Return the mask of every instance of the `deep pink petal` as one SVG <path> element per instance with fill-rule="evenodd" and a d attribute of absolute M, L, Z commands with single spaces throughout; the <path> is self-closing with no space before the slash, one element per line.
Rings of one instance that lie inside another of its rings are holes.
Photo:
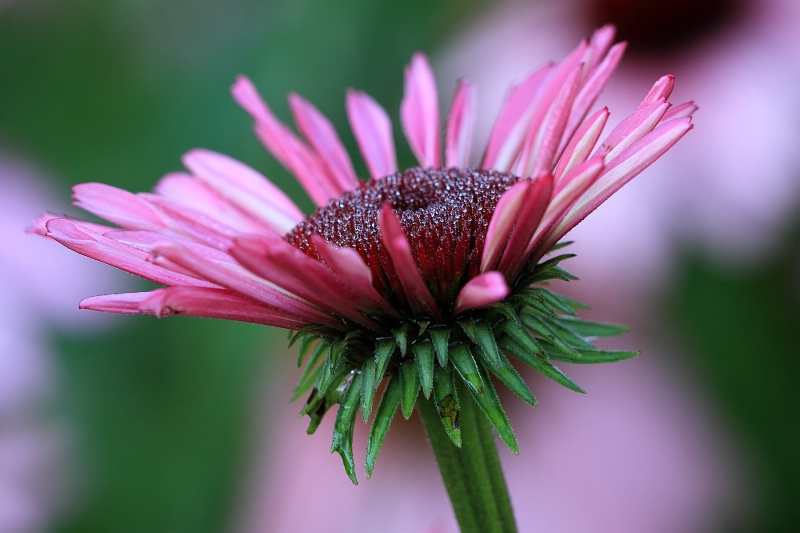
<path fill-rule="evenodd" d="M 281 232 L 286 232 L 305 217 L 293 201 L 282 191 L 261 174 L 250 167 L 225 155 L 206 150 L 192 150 L 183 157 L 183 163 L 197 178 L 206 184 L 220 196 L 255 219 Z"/>
<path fill-rule="evenodd" d="M 401 107 L 401 120 L 404 132 L 411 148 L 421 166 L 425 168 L 435 168 L 441 166 L 439 123 L 438 98 L 433 72 L 427 59 L 423 54 L 417 53 L 412 58 L 411 64 L 407 67 L 405 75 L 405 92 Z"/>
<path fill-rule="evenodd" d="M 376 323 L 361 312 L 354 304 L 354 293 L 339 276 L 319 262 L 309 257 L 280 237 L 258 236 L 237 238 L 230 252 L 240 264 L 258 276 L 321 308 L 370 328 L 376 327 Z"/>
<path fill-rule="evenodd" d="M 588 156 L 594 148 L 605 125 L 610 114 L 607 107 L 599 110 L 582 124 L 571 138 L 560 158 L 554 174 L 557 184 L 566 173 L 577 165 L 587 160 Z"/>
<path fill-rule="evenodd" d="M 445 167 L 467 167 L 470 153 L 474 127 L 476 98 L 474 86 L 468 82 L 461 80 L 456 90 L 447 124 L 446 135 Z"/>
<path fill-rule="evenodd" d="M 426 313 L 438 319 L 442 318 L 440 312 L 423 278 L 420 270 L 413 256 L 410 244 L 403 230 L 400 222 L 390 204 L 386 203 L 382 208 L 379 215 L 379 226 L 382 240 L 391 258 L 399 280 L 409 304 L 416 313 Z"/>
<path fill-rule="evenodd" d="M 510 290 L 503 275 L 499 272 L 495 271 L 486 271 L 468 281 L 461 289 L 457 297 L 454 312 L 458 314 L 471 309 L 485 308 L 502 300 L 509 294 Z"/>
<path fill-rule="evenodd" d="M 336 181 L 342 190 L 354 190 L 359 184 L 349 156 L 333 126 L 323 114 L 315 107 L 297 94 L 290 94 L 289 103 L 298 128 L 303 134 L 317 153 L 328 172 Z"/>
<path fill-rule="evenodd" d="M 674 76 L 670 75 L 666 75 L 657 80 L 656 82 L 636 109 L 639 109 L 660 100 L 667 101 L 674 88 L 675 80 Z"/>
<path fill-rule="evenodd" d="M 483 272 L 496 269 L 517 219 L 530 185 L 530 180 L 520 180 L 501 196 L 496 206 L 488 227 L 481 259 L 480 271 Z"/>
<path fill-rule="evenodd" d="M 397 167 L 391 122 L 388 116 L 381 106 L 365 93 L 351 90 L 347 93 L 346 105 L 349 121 L 371 176 L 376 179 L 397 173 Z"/>

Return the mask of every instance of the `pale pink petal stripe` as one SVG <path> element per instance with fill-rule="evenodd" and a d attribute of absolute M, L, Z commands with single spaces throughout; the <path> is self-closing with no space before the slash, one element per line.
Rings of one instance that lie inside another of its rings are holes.
<path fill-rule="evenodd" d="M 261 98 L 251 81 L 243 76 L 239 76 L 232 88 L 234 99 L 255 118 L 255 132 L 262 142 L 278 161 L 293 173 L 317 206 L 323 206 L 331 199 L 339 197 L 345 190 L 328 174 L 315 154 L 285 125 L 275 117 Z"/>
<path fill-rule="evenodd" d="M 329 313 L 292 293 L 259 277 L 238 264 L 217 260 L 213 257 L 201 255 L 197 250 L 180 244 L 164 242 L 153 246 L 153 260 L 156 264 L 175 263 L 219 285 L 255 299 L 270 307 L 280 310 L 300 320 L 336 327 L 342 327 L 341 321 Z"/>
<path fill-rule="evenodd" d="M 410 244 L 403 230 L 400 222 L 390 204 L 386 203 L 381 209 L 379 216 L 379 227 L 382 240 L 389 254 L 401 285 L 409 304 L 416 313 L 427 313 L 437 319 L 441 319 L 441 314 L 424 280 L 421 272 L 413 256 Z"/>
<path fill-rule="evenodd" d="M 640 109 L 659 100 L 667 101 L 673 90 L 674 89 L 675 79 L 673 75 L 666 75 L 657 80 L 656 82 L 636 109 Z"/>
<path fill-rule="evenodd" d="M 520 150 L 536 100 L 536 95 L 542 88 L 543 83 L 555 66 L 547 65 L 531 74 L 520 83 L 512 88 L 497 117 L 481 164 L 481 168 L 489 168 L 504 172 L 509 171 Z"/>
<path fill-rule="evenodd" d="M 336 274 L 340 276 L 343 280 L 359 299 L 357 306 L 364 311 L 371 312 L 378 310 L 395 317 L 400 316 L 396 311 L 375 289 L 372 283 L 372 272 L 358 252 L 352 248 L 338 247 L 326 241 L 321 236 L 314 236 L 312 239 L 321 258 Z"/>
<path fill-rule="evenodd" d="M 550 202 L 553 191 L 553 178 L 551 174 L 547 173 L 538 176 L 529 187 L 513 228 L 510 234 L 497 270 L 503 273 L 509 279 L 515 279 L 526 262 L 528 246 L 544 215 Z"/>
<path fill-rule="evenodd" d="M 308 322 L 287 317 L 282 311 L 276 311 L 227 289 L 221 289 L 190 287 L 170 287 L 149 292 L 116 294 L 91 297 L 81 301 L 80 308 L 98 311 L 128 314 L 150 314 L 159 317 L 178 315 L 222 319 L 262 324 L 289 329 L 297 329 L 306 326 Z"/>
<path fill-rule="evenodd" d="M 149 229 L 166 228 L 167 225 L 162 214 L 153 206 L 135 194 L 112 186 L 100 183 L 83 183 L 73 187 L 73 195 L 76 205 L 87 211 L 127 229 Z"/>
<path fill-rule="evenodd" d="M 446 130 L 445 166 L 450 167 L 458 167 L 463 168 L 468 166 L 474 128 L 476 100 L 475 89 L 473 85 L 463 79 L 458 85 L 451 108 Z"/>
<path fill-rule="evenodd" d="M 346 105 L 349 121 L 360 149 L 372 178 L 376 179 L 391 175 L 397 172 L 397 167 L 391 122 L 387 114 L 382 107 L 366 94 L 358 91 L 351 90 L 347 92 Z"/>
<path fill-rule="evenodd" d="M 317 153 L 322 163 L 337 182 L 339 187 L 344 190 L 354 190 L 359 184 L 349 156 L 333 126 L 319 110 L 309 102 L 293 92 L 289 97 L 289 103 L 297 126 Z"/>
<path fill-rule="evenodd" d="M 510 234 L 514 226 L 530 185 L 530 180 L 520 180 L 505 192 L 498 201 L 487 229 L 480 267 L 480 271 L 483 272 L 496 269 L 504 250 Z"/>
<path fill-rule="evenodd" d="M 562 154 L 560 158 L 554 174 L 557 184 L 556 191 L 560 190 L 561 186 L 561 179 L 566 173 L 577 165 L 587 160 L 588 156 L 594 148 L 605 125 L 610 114 L 607 107 L 599 110 L 595 113 L 581 125 L 572 137 Z"/>
<path fill-rule="evenodd" d="M 613 24 L 607 24 L 595 30 L 591 38 L 589 46 L 590 51 L 586 61 L 586 68 L 589 72 L 599 63 L 604 56 L 613 42 L 616 31 Z"/>
<path fill-rule="evenodd" d="M 411 64 L 406 68 L 404 97 L 401 104 L 401 120 L 404 132 L 411 148 L 422 167 L 427 168 L 435 168 L 441 166 L 439 123 L 438 99 L 433 72 L 427 59 L 422 53 L 416 53 L 412 58 Z"/>
<path fill-rule="evenodd" d="M 604 157 L 606 162 L 610 161 L 626 148 L 655 128 L 669 107 L 668 103 L 663 100 L 657 100 L 638 109 L 619 123 L 602 143 L 595 153 Z"/>
<path fill-rule="evenodd" d="M 698 110 L 698 106 L 694 102 L 690 101 L 681 104 L 673 107 L 668 110 L 662 118 L 662 123 L 672 119 L 692 116 L 693 113 Z"/>
<path fill-rule="evenodd" d="M 198 149 L 189 152 L 183 156 L 183 164 L 200 180 L 208 185 L 218 194 L 249 215 L 281 232 L 286 232 L 304 218 L 303 213 L 283 191 L 254 169 L 230 157 L 211 151 Z"/>
<path fill-rule="evenodd" d="M 116 241 L 99 234 L 73 221 L 66 219 L 54 219 L 47 222 L 47 235 L 73 251 L 149 280 L 165 285 L 188 285 L 214 287 L 213 283 L 179 272 L 174 271 L 152 263 L 148 261 L 149 254 L 143 251 Z"/>
<path fill-rule="evenodd" d="M 320 307 L 369 328 L 376 328 L 377 324 L 357 309 L 354 303 L 354 294 L 339 276 L 319 262 L 311 258 L 281 238 L 266 236 L 247 236 L 235 240 L 231 253 L 240 264 L 258 276 Z"/>
<path fill-rule="evenodd" d="M 510 290 L 503 275 L 499 272 L 495 271 L 488 271 L 482 273 L 468 281 L 461 289 L 456 299 L 454 313 L 458 314 L 471 309 L 485 308 L 502 300 L 509 294 Z"/>

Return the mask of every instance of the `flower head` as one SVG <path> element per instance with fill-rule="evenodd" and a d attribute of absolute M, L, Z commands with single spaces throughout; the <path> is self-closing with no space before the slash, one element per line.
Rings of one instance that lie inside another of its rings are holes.
<path fill-rule="evenodd" d="M 260 173 L 224 155 L 196 149 L 183 158 L 188 172 L 164 176 L 153 193 L 133 194 L 104 184 L 83 184 L 74 188 L 77 205 L 113 223 L 114 227 L 45 215 L 37 230 L 74 250 L 166 286 L 150 292 L 101 296 L 85 299 L 80 307 L 109 312 L 199 316 L 253 322 L 294 330 L 304 368 L 296 395 L 310 395 L 301 413 L 311 416 L 310 433 L 332 406 L 338 404 L 333 443 L 353 481 L 352 431 L 358 409 L 367 422 L 381 381 L 386 383 L 371 429 L 366 469 L 369 475 L 398 406 L 408 419 L 420 394 L 434 401 L 451 441 L 460 446 L 458 381 L 462 381 L 505 443 L 516 453 L 517 443 L 489 376 L 493 375 L 527 403 L 537 403 L 508 357 L 516 359 L 575 391 L 582 390 L 551 362 L 588 363 L 619 360 L 635 353 L 598 351 L 587 339 L 621 332 L 621 327 L 585 322 L 574 317 L 578 303 L 550 292 L 542 285 L 550 279 L 571 279 L 558 265 L 567 255 L 544 259 L 571 228 L 634 176 L 658 158 L 690 129 L 694 103 L 671 106 L 672 76 L 659 79 L 636 110 L 597 144 L 610 114 L 605 107 L 589 115 L 590 108 L 621 57 L 625 45 L 612 45 L 613 28 L 603 27 L 559 64 L 547 64 L 510 89 L 479 163 L 469 165 L 476 92 L 466 80 L 458 84 L 446 124 L 442 151 L 437 93 L 432 71 L 424 55 L 416 54 L 406 72 L 405 93 L 400 112 L 403 130 L 420 166 L 400 171 L 397 166 L 391 124 L 386 112 L 366 94 L 351 90 L 347 95 L 347 115 L 371 178 L 359 181 L 349 157 L 331 124 L 314 106 L 295 94 L 288 98 L 300 136 L 278 120 L 247 78 L 239 78 L 233 88 L 234 98 L 254 117 L 256 133 L 271 153 L 299 180 L 318 208 L 308 217 Z"/>

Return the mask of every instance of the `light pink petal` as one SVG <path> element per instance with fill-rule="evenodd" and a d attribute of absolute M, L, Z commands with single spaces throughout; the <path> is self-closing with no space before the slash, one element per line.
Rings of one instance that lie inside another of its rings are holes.
<path fill-rule="evenodd" d="M 382 208 L 379 214 L 379 227 L 382 240 L 391 258 L 400 283 L 410 306 L 418 314 L 426 313 L 440 320 L 441 314 L 423 278 L 420 270 L 414 258 L 409 241 L 403 230 L 400 222 L 391 206 L 387 203 Z"/>
<path fill-rule="evenodd" d="M 662 118 L 662 123 L 672 119 L 692 116 L 694 112 L 698 110 L 698 106 L 693 102 L 690 101 L 673 107 L 666 112 Z"/>
<path fill-rule="evenodd" d="M 615 127 L 594 154 L 604 156 L 606 163 L 633 143 L 654 129 L 670 105 L 664 101 L 660 100 L 639 108 Z"/>
<path fill-rule="evenodd" d="M 547 173 L 538 176 L 529 187 L 513 228 L 510 234 L 497 270 L 505 274 L 508 279 L 515 279 L 526 262 L 529 244 L 543 217 L 550 202 L 553 191 L 553 176 Z"/>
<path fill-rule="evenodd" d="M 305 217 L 293 201 L 282 191 L 261 174 L 250 167 L 230 157 L 210 151 L 197 149 L 189 152 L 183 156 L 183 163 L 198 179 L 206 184 L 220 196 L 263 224 L 285 233 Z"/>
<path fill-rule="evenodd" d="M 214 287 L 213 283 L 156 265 L 148 261 L 148 253 L 130 246 L 123 244 L 99 234 L 77 223 L 67 219 L 54 219 L 47 222 L 47 235 L 68 248 L 76 252 L 136 275 L 163 285 L 188 285 Z"/>
<path fill-rule="evenodd" d="M 483 272 L 496 269 L 504 250 L 510 234 L 516 222 L 522 205 L 525 200 L 530 184 L 530 180 L 520 180 L 505 192 L 498 201 L 488 227 L 481 259 L 480 271 Z"/>
<path fill-rule="evenodd" d="M 182 235 L 198 242 L 204 243 L 220 250 L 226 250 L 230 245 L 232 238 L 243 233 L 227 225 L 217 218 L 185 206 L 167 198 L 157 195 L 143 194 L 140 196 L 159 209 L 169 221 L 171 227 L 176 229 Z"/>
<path fill-rule="evenodd" d="M 245 77 L 239 76 L 232 89 L 233 97 L 255 120 L 255 133 L 276 159 L 292 172 L 317 206 L 323 206 L 331 199 L 339 197 L 345 191 L 326 170 L 315 154 L 286 126 L 278 120 L 258 94 L 251 81 Z"/>
<path fill-rule="evenodd" d="M 372 272 L 358 252 L 351 248 L 336 246 L 315 235 L 312 239 L 321 258 L 336 274 L 340 276 L 343 280 L 354 293 L 358 299 L 357 307 L 365 311 L 371 311 L 377 309 L 389 315 L 399 317 L 394 308 L 377 292 L 372 284 Z"/>
<path fill-rule="evenodd" d="M 499 272 L 495 271 L 486 271 L 468 281 L 461 289 L 456 299 L 454 314 L 459 314 L 468 310 L 488 307 L 502 300 L 509 294 L 510 290 L 503 275 Z"/>
<path fill-rule="evenodd" d="M 610 114 L 607 107 L 599 110 L 595 113 L 581 125 L 572 137 L 562 154 L 560 158 L 554 174 L 557 183 L 560 183 L 561 178 L 570 170 L 579 164 L 587 160 L 588 156 L 594 148 L 605 125 Z"/>
<path fill-rule="evenodd" d="M 591 71 L 605 55 L 613 42 L 616 32 L 615 27 L 611 24 L 607 24 L 595 30 L 590 41 L 589 47 L 590 51 L 586 61 L 586 68 Z"/>
<path fill-rule="evenodd" d="M 354 303 L 354 294 L 339 276 L 319 262 L 311 258 L 281 238 L 264 236 L 250 236 L 237 239 L 231 249 L 231 253 L 241 265 L 258 276 L 321 308 L 370 328 L 376 327 L 376 323 L 358 310 Z"/>
<path fill-rule="evenodd" d="M 164 242 L 153 246 L 153 261 L 157 264 L 177 264 L 221 286 L 255 299 L 270 307 L 274 308 L 300 320 L 336 327 L 340 327 L 342 323 L 329 313 L 289 292 L 255 275 L 238 264 L 219 260 L 212 256 L 203 254 L 197 249 L 177 243 Z"/>
<path fill-rule="evenodd" d="M 666 75 L 657 80 L 656 82 L 636 109 L 639 109 L 660 100 L 667 101 L 674 88 L 675 80 L 674 76 L 670 75 Z"/>
<path fill-rule="evenodd" d="M 474 86 L 468 82 L 461 80 L 456 90 L 447 124 L 446 135 L 445 166 L 450 167 L 458 167 L 463 168 L 468 166 L 474 127 L 476 99 Z"/>
<path fill-rule="evenodd" d="M 354 170 L 349 156 L 334 128 L 325 116 L 315 107 L 297 94 L 290 94 L 289 103 L 298 128 L 303 134 L 317 153 L 329 173 L 343 190 L 355 190 L 359 183 Z"/>
<path fill-rule="evenodd" d="M 391 121 L 382 107 L 366 94 L 358 91 L 351 90 L 347 92 L 346 105 L 349 121 L 371 176 L 376 179 L 394 174 L 398 171 L 396 160 Z"/>
<path fill-rule="evenodd" d="M 98 183 L 84 183 L 73 187 L 73 195 L 76 205 L 87 211 L 127 229 L 154 229 L 166 227 L 163 215 L 153 206 L 133 193 L 109 185 Z"/>
<path fill-rule="evenodd" d="M 410 64 L 406 69 L 405 76 L 405 91 L 403 100 L 401 104 L 401 120 L 404 132 L 411 148 L 421 166 L 427 168 L 435 168 L 441 166 L 438 99 L 433 73 L 426 57 L 420 53 L 415 53 Z"/>
<path fill-rule="evenodd" d="M 553 65 L 547 65 L 531 74 L 519 84 L 512 88 L 496 120 L 481 164 L 481 168 L 490 168 L 505 172 L 509 171 L 520 150 L 527 131 L 528 122 L 533 111 L 537 93 L 541 90 L 543 83 L 553 69 Z"/>

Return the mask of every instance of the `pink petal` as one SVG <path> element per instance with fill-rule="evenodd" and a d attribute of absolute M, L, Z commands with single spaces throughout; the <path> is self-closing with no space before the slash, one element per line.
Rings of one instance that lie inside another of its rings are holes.
<path fill-rule="evenodd" d="M 559 185 L 556 190 L 560 190 L 560 182 L 563 175 L 577 165 L 587 160 L 589 155 L 596 144 L 610 114 L 607 107 L 599 110 L 583 123 L 574 134 L 562 154 L 560 158 L 554 174 L 556 181 Z"/>
<path fill-rule="evenodd" d="M 659 100 L 639 108 L 615 127 L 595 153 L 604 157 L 607 163 L 623 150 L 655 128 L 670 105 L 663 100 Z"/>
<path fill-rule="evenodd" d="M 548 75 L 553 69 L 553 65 L 547 65 L 531 74 L 519 84 L 512 88 L 496 120 L 481 164 L 481 168 L 490 168 L 505 172 L 509 171 L 520 149 L 527 130 L 527 126 L 534 108 L 536 94 L 540 91 L 544 82 Z"/>
<path fill-rule="evenodd" d="M 281 288 L 321 308 L 370 328 L 376 327 L 376 323 L 358 310 L 354 304 L 354 294 L 339 276 L 319 262 L 309 257 L 280 237 L 260 236 L 250 236 L 236 239 L 230 252 L 241 265 L 255 274 Z"/>
<path fill-rule="evenodd" d="M 297 94 L 290 94 L 289 103 L 298 127 L 314 149 L 331 176 L 335 179 L 341 189 L 346 190 L 354 190 L 359 183 L 348 154 L 341 142 L 337 133 L 329 121 L 320 113 L 318 109 Z"/>
<path fill-rule="evenodd" d="M 474 127 L 476 98 L 474 86 L 468 82 L 460 81 L 454 97 L 447 124 L 446 135 L 445 166 L 450 167 L 467 167 L 470 153 Z"/>
<path fill-rule="evenodd" d="M 342 188 L 325 169 L 314 152 L 307 147 L 291 130 L 276 118 L 258 94 L 251 81 L 245 77 L 239 76 L 232 89 L 232 93 L 237 102 L 255 118 L 255 132 L 262 142 L 278 161 L 292 172 L 317 206 L 323 206 L 331 199 L 340 197 L 347 189 Z"/>
<path fill-rule="evenodd" d="M 657 80 L 656 82 L 636 109 L 639 109 L 660 100 L 666 101 L 669 97 L 674 89 L 675 79 L 673 75 L 666 75 Z"/>
<path fill-rule="evenodd" d="M 441 318 L 440 312 L 423 278 L 420 270 L 413 256 L 410 244 L 403 230 L 400 222 L 391 206 L 387 203 L 382 208 L 379 214 L 379 226 L 382 240 L 391 258 L 399 280 L 409 304 L 416 313 L 427 313 L 437 319 Z"/>
<path fill-rule="evenodd" d="M 698 106 L 690 101 L 673 107 L 668 110 L 662 118 L 662 123 L 672 119 L 692 116 L 693 113 L 698 110 Z"/>
<path fill-rule="evenodd" d="M 321 259 L 339 276 L 355 294 L 358 299 L 357 307 L 365 311 L 373 311 L 377 309 L 392 316 L 400 317 L 396 311 L 375 289 L 372 283 L 372 272 L 358 252 L 351 248 L 335 246 L 317 235 L 312 238 Z"/>
<path fill-rule="evenodd" d="M 214 287 L 213 283 L 159 266 L 148 262 L 148 253 L 118 242 L 97 233 L 73 221 L 66 219 L 54 219 L 47 222 L 47 235 L 73 251 L 160 284 L 167 285 L 188 285 Z"/>
<path fill-rule="evenodd" d="M 614 39 L 616 31 L 612 24 L 607 24 L 594 31 L 589 45 L 590 53 L 586 63 L 586 68 L 591 71 L 605 55 L 609 49 Z"/>
<path fill-rule="evenodd" d="M 76 205 L 87 211 L 127 229 L 154 229 L 166 227 L 163 215 L 153 206 L 133 193 L 109 185 L 98 183 L 84 183 L 73 187 L 74 196 Z"/>
<path fill-rule="evenodd" d="M 349 120 L 360 149 L 370 173 L 373 178 L 379 178 L 391 175 L 397 172 L 397 167 L 391 122 L 385 111 L 370 97 L 366 93 L 350 90 L 347 94 L 346 105 Z"/>
<path fill-rule="evenodd" d="M 247 165 L 225 155 L 206 150 L 192 150 L 183 157 L 183 164 L 200 180 L 206 184 L 219 195 L 252 217 L 282 233 L 287 232 L 305 217 L 293 201 L 279 188 L 262 175 Z"/>
<path fill-rule="evenodd" d="M 458 314 L 471 309 L 484 308 L 492 305 L 502 300 L 509 294 L 510 290 L 503 275 L 499 272 L 495 271 L 488 271 L 480 274 L 467 282 L 460 291 L 457 297 L 454 312 Z"/>
<path fill-rule="evenodd" d="M 401 107 L 401 122 L 410 146 L 421 166 L 427 168 L 435 168 L 440 166 L 439 113 L 436 86 L 432 70 L 425 56 L 418 52 L 412 58 L 411 64 L 406 68 L 405 77 L 405 92 Z"/>
<path fill-rule="evenodd" d="M 518 216 L 530 185 L 530 180 L 520 180 L 505 192 L 498 201 L 488 227 L 481 259 L 480 272 L 496 269 L 514 225 L 517 221 Z"/>

